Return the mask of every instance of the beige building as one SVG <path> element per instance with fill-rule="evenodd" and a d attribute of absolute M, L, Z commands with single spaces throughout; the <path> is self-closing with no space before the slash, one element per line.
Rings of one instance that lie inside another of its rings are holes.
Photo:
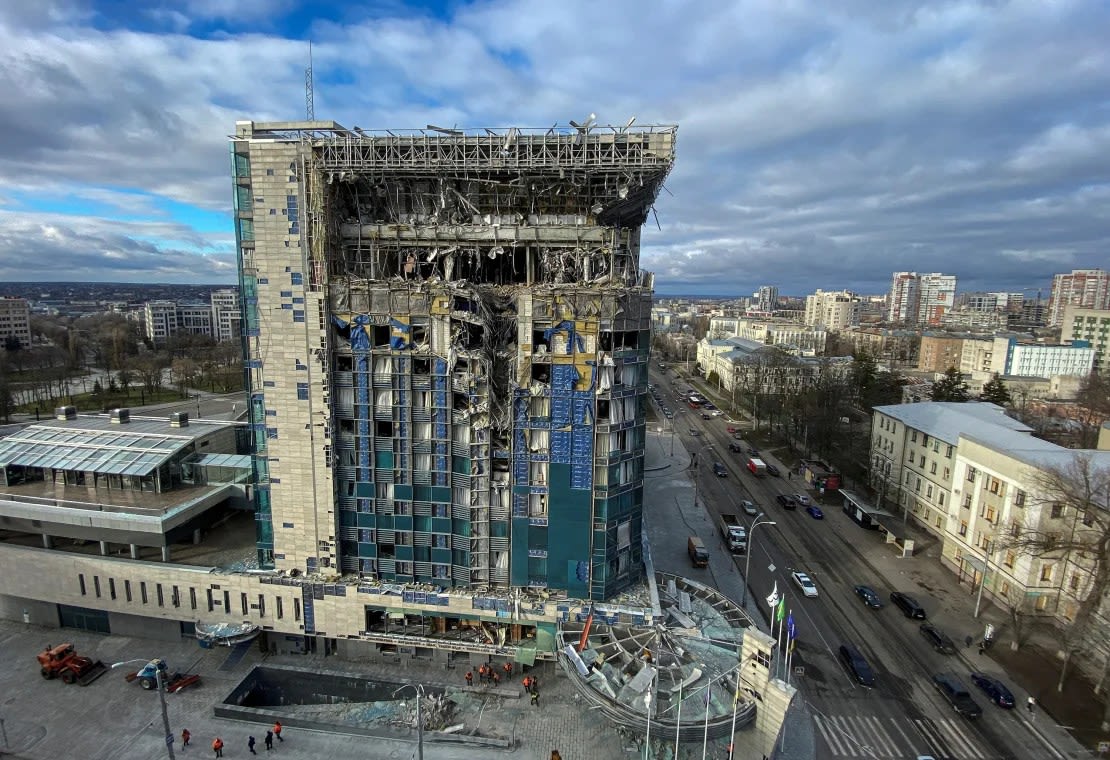
<path fill-rule="evenodd" d="M 1065 343 L 1080 340 L 1088 341 L 1095 352 L 1094 363 L 1094 370 L 1105 375 L 1110 369 L 1108 358 L 1110 351 L 1110 309 L 1097 309 L 1068 306 L 1063 316 L 1061 342 Z"/>
<path fill-rule="evenodd" d="M 944 335 L 924 335 L 921 339 L 917 369 L 924 371 L 938 372 L 942 373 L 953 367 L 959 368 L 961 363 L 963 339 Z"/>
<path fill-rule="evenodd" d="M 838 291 L 828 292 L 818 289 L 815 293 L 807 296 L 804 315 L 804 323 L 809 326 L 822 327 L 827 330 L 842 330 L 859 325 L 861 300 L 859 296 L 849 291 Z"/>
<path fill-rule="evenodd" d="M 6 297 L 0 299 L 0 341 L 6 342 L 10 337 L 18 340 L 21 347 L 26 348 L 31 345 L 30 320 L 30 310 L 28 302 L 22 298 Z"/>
<path fill-rule="evenodd" d="M 745 317 L 713 317 L 710 321 L 707 336 L 711 339 L 725 339 L 734 337 L 779 347 L 790 353 L 802 356 L 815 356 L 824 352 L 828 333 L 824 328 L 804 325 L 796 321 L 773 318 Z"/>
<path fill-rule="evenodd" d="M 1094 470 L 1110 470 L 1110 450 L 1076 451 L 1033 437 L 1029 428 L 1003 414 L 1000 407 L 983 403 L 929 403 L 876 407 L 873 420 L 872 483 L 892 512 L 901 510 L 942 541 L 941 562 L 973 590 L 982 586 L 984 596 L 1005 607 L 1016 605 L 1024 612 L 1054 617 L 1063 622 L 1073 620 L 1078 604 L 1087 593 L 1091 576 L 1081 556 L 1060 552 L 1044 552 L 1036 556 L 1006 546 L 1007 541 L 1023 533 L 1073 535 L 1092 528 L 1077 509 L 1043 487 L 1045 469 L 1074 467 L 1079 457 L 1088 457 Z"/>
<path fill-rule="evenodd" d="M 1047 317 L 1048 326 L 1062 325 L 1066 308 L 1070 306 L 1091 309 L 1110 309 L 1110 272 L 1100 269 L 1085 269 L 1054 275 Z"/>

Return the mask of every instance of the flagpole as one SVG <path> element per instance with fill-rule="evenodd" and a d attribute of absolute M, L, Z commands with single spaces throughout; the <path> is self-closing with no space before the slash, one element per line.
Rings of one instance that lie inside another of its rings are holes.
<path fill-rule="evenodd" d="M 778 644 L 779 660 L 778 665 L 784 669 L 785 669 L 785 661 L 787 653 L 785 651 L 783 643 L 784 621 L 780 619 L 779 624 Z M 785 672 L 783 672 L 783 680 L 785 680 Z M 775 670 L 779 670 L 778 666 Z"/>
<path fill-rule="evenodd" d="M 733 709 L 727 760 L 733 760 L 734 751 L 735 729 L 737 714 L 739 697 L 740 683 L 740 677 L 738 672 L 736 678 L 736 684 L 733 697 Z"/>
<path fill-rule="evenodd" d="M 705 700 L 706 704 L 703 740 L 703 751 L 702 760 L 706 760 L 707 754 L 708 732 L 708 728 L 710 712 L 711 693 L 712 679 L 710 679 L 706 686 L 706 696 Z"/>
<path fill-rule="evenodd" d="M 681 680 L 679 685 L 678 704 L 676 726 L 675 747 L 674 760 L 678 760 L 680 743 L 681 716 L 683 699 L 683 680 Z M 679 675 L 682 675 L 681 670 Z"/>

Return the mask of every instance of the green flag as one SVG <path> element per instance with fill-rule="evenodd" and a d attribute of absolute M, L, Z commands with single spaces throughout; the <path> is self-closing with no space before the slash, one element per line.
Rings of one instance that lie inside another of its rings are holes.
<path fill-rule="evenodd" d="M 777 608 L 775 617 L 776 621 L 781 622 L 785 615 L 785 598 L 782 598 Z"/>

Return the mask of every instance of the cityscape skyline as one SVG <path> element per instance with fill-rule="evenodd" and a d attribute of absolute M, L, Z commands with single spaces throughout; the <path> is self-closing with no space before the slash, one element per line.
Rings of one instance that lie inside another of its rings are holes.
<path fill-rule="evenodd" d="M 386 8 L 333 10 L 291 1 L 274 8 L 252 5 L 228 14 L 219 3 L 193 3 L 171 12 L 157 3 L 131 7 L 57 1 L 35 15 L 10 6 L 0 11 L 2 74 L 9 89 L 32 95 L 0 107 L 11 137 L 0 149 L 0 279 L 234 283 L 236 272 L 225 132 L 237 118 L 303 119 L 308 40 L 313 39 L 315 111 L 351 128 L 564 124 L 597 113 L 597 124 L 679 123 L 683 128 L 676 167 L 643 234 L 643 268 L 655 272 L 658 295 L 749 294 L 765 283 L 799 295 L 817 288 L 884 293 L 890 271 L 940 271 L 955 274 L 967 290 L 1047 290 L 1055 273 L 1102 264 L 1110 235 L 1097 218 L 1107 194 L 1110 130 L 1097 104 L 1110 83 L 1110 67 L 1101 37 L 1110 9 L 1091 1 L 1045 6 L 870 8 L 868 14 L 742 3 L 721 9 L 714 25 L 678 7 L 640 14 L 619 2 L 588 10 L 595 22 L 584 28 L 572 7 L 539 10 L 512 3 L 392 4 Z M 619 62 L 642 72 L 634 79 L 603 75 Z M 698 53 L 678 58 L 653 54 L 663 43 Z M 624 37 L 605 33 L 608 25 L 630 30 Z"/>

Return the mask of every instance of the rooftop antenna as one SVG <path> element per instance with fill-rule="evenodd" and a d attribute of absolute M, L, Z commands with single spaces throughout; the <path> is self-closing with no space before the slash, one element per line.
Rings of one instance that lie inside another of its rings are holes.
<path fill-rule="evenodd" d="M 308 66 L 305 70 L 305 103 L 306 119 L 309 121 L 315 121 L 314 112 L 313 70 L 312 59 L 312 44 L 309 40 L 309 51 Z"/>

